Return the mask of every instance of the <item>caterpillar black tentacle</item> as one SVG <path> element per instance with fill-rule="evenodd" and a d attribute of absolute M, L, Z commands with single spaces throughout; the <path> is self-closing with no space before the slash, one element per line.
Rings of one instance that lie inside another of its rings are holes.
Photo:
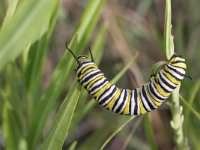
<path fill-rule="evenodd" d="M 77 71 L 78 80 L 80 83 L 88 92 L 99 104 L 107 109 L 119 114 L 128 115 L 140 115 L 155 109 L 161 105 L 170 95 L 173 90 L 177 87 L 186 75 L 185 74 L 186 66 L 184 58 L 176 54 L 173 55 L 167 63 L 167 64 L 162 67 L 155 75 L 151 76 L 150 81 L 139 88 L 133 89 L 123 89 L 119 88 L 115 85 L 111 84 L 104 75 L 98 68 L 94 61 L 91 50 L 90 49 L 91 61 L 86 56 L 82 56 L 76 57 L 74 53 L 66 46 L 67 48 L 72 55 L 75 59 L 78 65 L 76 69 Z"/>

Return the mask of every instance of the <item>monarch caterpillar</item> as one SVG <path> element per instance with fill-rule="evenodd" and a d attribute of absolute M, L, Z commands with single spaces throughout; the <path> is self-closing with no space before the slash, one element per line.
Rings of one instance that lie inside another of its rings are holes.
<path fill-rule="evenodd" d="M 161 68 L 157 74 L 152 76 L 149 82 L 142 85 L 142 87 L 134 89 L 122 89 L 117 87 L 117 86 L 110 83 L 95 63 L 93 57 L 92 53 L 90 49 L 91 60 L 88 59 L 87 56 L 82 55 L 77 58 L 70 48 L 66 45 L 67 50 L 72 54 L 76 61 L 78 65 L 76 69 L 77 74 L 78 78 L 78 81 L 99 104 L 107 109 L 119 114 L 128 115 L 140 115 L 155 109 L 159 106 L 169 97 L 171 93 L 180 83 L 183 78 L 188 76 L 185 75 L 186 66 L 184 58 L 176 54 L 174 54 L 166 64 Z"/>

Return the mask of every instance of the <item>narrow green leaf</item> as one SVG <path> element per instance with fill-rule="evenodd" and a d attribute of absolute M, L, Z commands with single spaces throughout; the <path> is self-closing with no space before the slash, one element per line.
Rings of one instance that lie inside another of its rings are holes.
<path fill-rule="evenodd" d="M 63 102 L 55 118 L 57 119 L 55 120 L 51 130 L 50 129 L 49 135 L 48 135 L 42 148 L 42 149 L 47 150 L 63 149 L 62 148 L 62 144 L 63 146 L 64 141 L 68 134 L 68 130 L 71 123 L 72 118 L 74 114 L 74 111 L 76 107 L 77 102 L 79 97 L 80 91 L 80 87 L 79 83 L 76 82 L 76 84 L 74 84 L 74 86 L 68 94 L 68 95 Z"/>
<path fill-rule="evenodd" d="M 200 113 L 193 108 L 191 104 L 186 101 L 180 94 L 179 97 L 180 99 L 187 108 L 186 110 L 187 110 L 186 114 L 185 115 L 185 119 L 186 121 L 189 117 L 188 118 L 189 114 L 187 114 L 187 112 L 192 113 L 195 115 L 198 120 L 200 120 Z M 187 115 L 188 115 L 188 116 L 187 117 Z"/>
<path fill-rule="evenodd" d="M 164 31 L 164 37 L 165 53 L 168 60 L 169 60 L 172 55 L 174 54 L 174 50 L 173 37 L 171 34 L 171 27 L 172 29 L 171 21 L 172 17 L 171 16 L 171 0 L 166 0 L 165 18 Z"/>
<path fill-rule="evenodd" d="M 118 127 L 108 138 L 102 145 L 100 149 L 103 150 L 108 143 L 110 142 L 113 137 L 117 134 L 131 121 L 135 118 L 135 116 L 131 116 L 131 117 Z"/>
<path fill-rule="evenodd" d="M 13 16 L 17 6 L 19 0 L 8 0 L 8 7 L 5 18 L 4 19 L 2 27 L 6 25 L 11 19 Z"/>
<path fill-rule="evenodd" d="M 145 133 L 145 134 L 147 137 L 148 142 L 150 145 L 151 149 L 156 150 L 158 149 L 155 139 L 155 136 L 154 135 L 152 123 L 150 119 L 150 114 L 147 114 L 144 118 Z"/>
<path fill-rule="evenodd" d="M 128 69 L 129 67 L 130 69 L 130 67 L 137 57 L 138 55 L 138 53 L 136 53 L 132 58 L 120 72 L 111 80 L 111 83 L 116 83 L 124 74 Z"/>
<path fill-rule="evenodd" d="M 13 61 L 16 57 L 20 55 L 27 46 L 35 41 L 39 38 L 48 30 L 49 26 L 50 18 L 52 14 L 52 8 L 60 1 L 54 0 L 43 0 L 39 1 L 21 1 L 18 6 L 15 13 L 10 21 L 6 25 L 1 28 L 0 33 L 0 59 L 1 61 L 0 66 L 0 70 L 2 70 L 5 65 L 11 61 Z"/>

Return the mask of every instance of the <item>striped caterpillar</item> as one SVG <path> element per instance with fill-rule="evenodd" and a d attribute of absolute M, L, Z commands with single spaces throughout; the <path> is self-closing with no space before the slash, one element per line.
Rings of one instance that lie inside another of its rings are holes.
<path fill-rule="evenodd" d="M 78 78 L 78 81 L 99 104 L 107 109 L 119 114 L 128 115 L 140 115 L 155 109 L 159 106 L 169 97 L 172 92 L 180 83 L 183 78 L 186 77 L 185 72 L 186 68 L 185 59 L 177 54 L 173 54 L 173 55 L 163 67 L 159 70 L 157 74 L 152 76 L 149 82 L 142 85 L 142 87 L 134 89 L 125 89 L 119 88 L 115 85 L 110 83 L 98 67 L 94 62 L 93 55 L 90 49 L 91 60 L 88 59 L 87 56 L 82 55 L 77 58 L 70 48 L 66 45 L 67 50 L 72 54 L 76 61 L 78 65 L 76 69 L 77 74 Z"/>

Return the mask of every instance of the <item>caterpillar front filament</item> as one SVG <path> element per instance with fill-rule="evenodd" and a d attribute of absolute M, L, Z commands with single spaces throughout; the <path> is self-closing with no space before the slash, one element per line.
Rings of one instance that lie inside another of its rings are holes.
<path fill-rule="evenodd" d="M 86 56 L 82 56 L 76 57 L 73 52 L 69 49 L 66 44 L 66 47 L 75 59 L 78 65 L 76 69 L 78 78 L 78 81 L 99 104 L 107 109 L 112 111 L 116 113 L 127 115 L 140 115 L 155 109 L 159 106 L 169 97 L 171 93 L 180 83 L 186 75 L 185 74 L 186 66 L 184 58 L 178 55 L 174 54 L 170 59 L 159 71 L 156 75 L 152 76 L 149 82 L 144 84 L 142 87 L 134 89 L 123 89 L 119 88 L 115 85 L 110 83 L 98 67 L 94 62 L 92 54 L 90 49 L 91 59 L 93 60 L 89 60 Z"/>

